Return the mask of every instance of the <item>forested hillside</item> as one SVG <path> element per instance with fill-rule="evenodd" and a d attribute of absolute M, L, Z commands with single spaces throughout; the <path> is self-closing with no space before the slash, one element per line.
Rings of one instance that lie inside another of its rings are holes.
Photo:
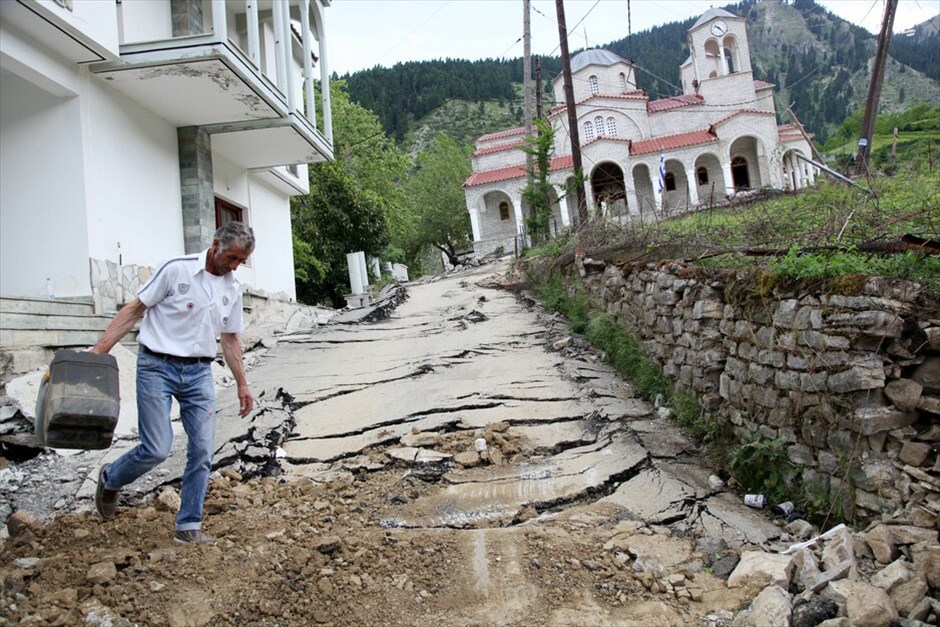
<path fill-rule="evenodd" d="M 790 106 L 803 123 L 822 140 L 835 131 L 844 118 L 863 103 L 870 74 L 867 66 L 874 53 L 876 36 L 835 16 L 811 0 L 745 0 L 724 8 L 747 19 L 754 77 L 774 84 L 780 112 Z M 387 132 L 400 142 L 408 141 L 420 147 L 423 137 L 433 137 L 438 130 L 450 133 L 459 142 L 469 141 L 475 136 L 510 126 L 521 120 L 521 102 L 522 60 L 517 58 L 470 61 L 453 59 L 397 64 L 390 68 L 377 67 L 346 76 L 351 99 L 376 113 Z M 918 102 L 937 102 L 940 96 L 940 36 L 931 36 L 929 24 L 912 36 L 896 36 L 891 44 L 893 60 L 887 69 L 881 108 L 890 111 L 906 108 Z M 680 94 L 678 67 L 688 56 L 686 32 L 696 20 L 669 23 L 601 46 L 637 64 L 637 82 L 654 99 Z M 452 133 L 446 122 L 452 116 L 439 114 L 440 124 L 434 122 L 434 114 L 445 104 L 451 108 L 459 100 L 466 116 L 460 128 Z M 542 73 L 546 99 L 551 100 L 550 81 L 562 71 L 559 57 L 542 58 Z"/>

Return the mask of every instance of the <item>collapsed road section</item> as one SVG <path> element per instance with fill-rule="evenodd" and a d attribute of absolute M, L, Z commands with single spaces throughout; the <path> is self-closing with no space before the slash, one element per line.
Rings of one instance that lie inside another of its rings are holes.
<path fill-rule="evenodd" d="M 273 624 L 477 625 L 548 624 L 724 625 L 737 624 L 814 624 L 838 615 L 855 624 L 887 624 L 897 616 L 929 621 L 939 613 L 926 591 L 936 587 L 936 540 L 910 526 L 881 526 L 860 534 L 840 527 L 823 535 L 806 521 L 777 522 L 728 491 L 675 426 L 644 401 L 581 339 L 570 336 L 566 321 L 513 292 L 482 286 L 483 280 L 504 265 L 466 270 L 408 286 L 409 297 L 379 313 L 348 312 L 328 326 L 268 338 L 251 352 L 249 378 L 259 406 L 245 421 L 237 418 L 235 390 L 221 389 L 215 472 L 206 501 L 206 531 L 219 538 L 215 545 L 197 548 L 176 546 L 169 537 L 186 437 L 177 437 L 171 459 L 123 493 L 118 517 L 103 522 L 88 512 L 99 458 L 47 454 L 1 471 L 0 487 L 14 504 L 0 561 L 4 610 L 13 622 L 202 625 Z M 26 512 L 38 504 L 61 512 L 49 524 L 30 518 Z M 132 441 L 124 436 L 104 456 L 116 455 Z"/>

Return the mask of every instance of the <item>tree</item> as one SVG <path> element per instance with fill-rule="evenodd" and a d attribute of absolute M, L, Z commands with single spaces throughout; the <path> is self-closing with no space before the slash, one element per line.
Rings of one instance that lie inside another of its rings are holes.
<path fill-rule="evenodd" d="M 296 287 L 299 300 L 310 304 L 327 302 L 334 306 L 344 306 L 349 284 L 346 253 L 362 251 L 369 256 L 380 256 L 389 242 L 389 235 L 405 218 L 406 211 L 402 185 L 410 166 L 409 158 L 389 139 L 375 115 L 350 101 L 342 81 L 331 84 L 332 117 L 334 124 L 334 161 L 309 166 L 309 194 L 293 199 L 291 205 Z"/>
<path fill-rule="evenodd" d="M 448 256 L 450 262 L 456 266 L 458 250 L 469 245 L 471 230 L 462 184 L 471 173 L 468 151 L 462 149 L 449 137 L 440 133 L 432 142 L 429 147 L 418 155 L 416 170 L 406 186 L 412 217 L 412 231 L 404 246 L 410 260 L 420 258 L 423 249 L 430 246 L 438 249 Z"/>
<path fill-rule="evenodd" d="M 526 221 L 528 231 L 533 243 L 537 245 L 544 243 L 550 238 L 550 222 L 552 214 L 552 185 L 548 180 L 553 148 L 553 138 L 554 132 L 551 124 L 544 119 L 535 119 L 536 134 L 525 138 L 522 150 L 533 157 L 531 161 L 531 170 L 526 170 L 531 183 L 522 190 L 522 196 L 530 208 L 530 214 Z"/>
<path fill-rule="evenodd" d="M 292 199 L 292 219 L 295 242 L 294 257 L 297 277 L 296 286 L 299 301 L 310 304 L 327 303 L 336 307 L 345 306 L 345 296 L 350 290 L 346 254 L 362 250 L 368 256 L 378 256 L 387 244 L 387 227 L 384 214 L 368 194 L 359 189 L 353 179 L 346 174 L 341 163 L 334 161 L 310 167 L 310 193 Z"/>

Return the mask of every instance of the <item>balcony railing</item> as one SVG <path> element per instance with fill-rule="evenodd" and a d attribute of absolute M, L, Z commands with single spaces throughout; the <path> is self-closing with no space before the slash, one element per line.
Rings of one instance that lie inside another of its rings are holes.
<path fill-rule="evenodd" d="M 159 55 L 158 63 L 191 62 L 201 55 L 200 50 L 223 48 L 238 58 L 240 67 L 244 68 L 266 87 L 264 91 L 275 96 L 290 115 L 301 116 L 308 127 L 319 131 L 328 143 L 332 143 L 328 71 L 322 6 L 318 0 L 212 0 L 208 2 L 191 0 L 172 4 L 168 2 L 124 2 L 118 5 L 121 63 L 125 64 L 146 59 L 153 63 L 155 53 Z M 317 101 L 318 93 L 324 114 L 318 118 Z M 100 70 L 113 71 L 112 65 Z M 318 79 L 323 89 L 315 88 Z"/>

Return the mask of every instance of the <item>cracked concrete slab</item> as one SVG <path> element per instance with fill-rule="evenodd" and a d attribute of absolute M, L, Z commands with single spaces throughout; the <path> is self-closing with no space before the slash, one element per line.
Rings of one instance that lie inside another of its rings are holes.
<path fill-rule="evenodd" d="M 709 468 L 696 457 L 696 448 L 670 421 L 657 418 L 651 405 L 635 397 L 633 388 L 577 337 L 559 351 L 553 345 L 571 332 L 556 318 L 518 295 L 476 285 L 500 265 L 410 285 L 408 298 L 375 321 L 324 325 L 313 330 L 280 335 L 250 353 L 249 381 L 258 405 L 249 418 L 238 418 L 235 388 L 219 377 L 216 467 L 232 467 L 244 475 L 286 473 L 288 478 L 306 478 L 318 483 L 354 481 L 371 472 L 394 471 L 402 491 L 392 509 L 376 517 L 384 526 L 449 528 L 513 526 L 531 518 L 603 520 L 638 519 L 682 535 L 720 537 L 728 546 L 764 545 L 781 534 L 762 514 L 744 506 L 737 497 L 708 488 Z M 125 490 L 125 500 L 141 499 L 182 476 L 186 439 L 175 421 L 176 436 L 169 460 Z M 132 446 L 133 439 L 122 436 L 108 452 L 77 455 L 70 463 L 86 481 L 73 481 L 65 489 L 79 492 L 88 509 L 94 490 L 95 468 Z M 481 437 L 489 444 L 481 456 L 473 451 Z"/>
<path fill-rule="evenodd" d="M 647 458 L 646 451 L 631 438 L 621 434 L 610 441 L 572 449 L 546 459 L 507 467 L 490 467 L 463 471 L 446 477 L 449 485 L 437 493 L 408 504 L 399 516 L 384 519 L 381 524 L 391 527 L 467 527 L 480 523 L 509 522 L 526 506 L 543 509 L 567 502 L 573 502 L 642 464 Z"/>

